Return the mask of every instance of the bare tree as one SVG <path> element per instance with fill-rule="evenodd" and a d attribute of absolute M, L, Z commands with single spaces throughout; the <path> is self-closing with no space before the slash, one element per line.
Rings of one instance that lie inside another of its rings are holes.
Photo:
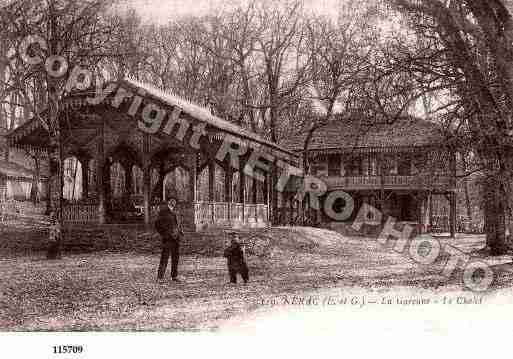
<path fill-rule="evenodd" d="M 413 68 L 418 81 L 427 90 L 442 93 L 444 101 L 437 110 L 441 119 L 445 120 L 455 139 L 455 146 L 474 153 L 478 162 L 475 166 L 485 174 L 485 189 L 484 193 L 487 242 L 493 254 L 503 254 L 509 249 L 505 237 L 505 213 L 511 211 L 511 184 L 512 164 L 509 157 L 513 127 L 513 21 L 510 2 L 501 0 L 464 0 L 460 1 L 418 0 L 389 0 L 397 9 L 408 17 L 410 28 L 415 31 L 420 42 L 427 46 L 421 46 L 416 54 L 408 53 L 402 63 Z"/>
<path fill-rule="evenodd" d="M 76 65 L 84 66 L 93 71 L 101 59 L 110 56 L 109 49 L 110 36 L 114 33 L 113 23 L 109 18 L 107 11 L 112 2 L 108 0 L 49 0 L 31 1 L 23 0 L 10 4 L 0 10 L 0 25 L 6 38 L 10 40 L 8 67 L 10 78 L 6 84 L 10 92 L 21 93 L 26 100 L 24 104 L 30 106 L 30 110 L 49 132 L 59 174 L 58 181 L 59 196 L 56 207 L 57 219 L 62 222 L 62 190 L 63 166 L 60 118 L 63 98 L 67 95 L 66 83 L 68 75 Z M 40 109 L 34 108 L 32 98 L 43 97 L 47 100 L 45 117 L 41 116 Z M 25 84 L 32 80 L 40 81 L 39 88 L 45 94 L 31 95 Z M 50 67 L 45 65 L 45 60 L 53 56 L 60 56 L 60 60 L 52 63 Z M 53 256 L 60 256 L 60 242 L 53 246 Z M 41 61 L 29 62 L 25 61 L 27 55 L 34 59 L 37 55 Z M 26 43 L 31 46 L 23 54 Z M 27 41 L 32 38 L 37 41 Z"/>
<path fill-rule="evenodd" d="M 368 80 L 377 41 L 376 32 L 372 24 L 372 15 L 364 11 L 357 10 L 355 2 L 351 1 L 340 6 L 338 19 L 319 17 L 308 20 L 307 24 L 308 34 L 308 47 L 312 57 L 311 84 L 311 99 L 316 103 L 318 110 L 318 115 L 312 117 L 305 138 L 303 152 L 303 167 L 308 174 L 309 169 L 308 156 L 308 149 L 311 140 L 316 130 L 326 125 L 333 120 L 333 114 L 337 112 L 354 110 L 361 107 L 363 91 Z"/>

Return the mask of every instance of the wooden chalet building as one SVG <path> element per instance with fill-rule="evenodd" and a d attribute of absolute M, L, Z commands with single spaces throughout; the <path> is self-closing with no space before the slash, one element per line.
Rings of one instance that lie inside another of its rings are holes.
<path fill-rule="evenodd" d="M 30 200 L 31 189 L 34 183 L 35 172 L 17 163 L 3 160 L 0 160 L 0 202 L 7 200 L 13 199 L 21 201 L 25 201 Z M 39 180 L 38 189 L 40 198 L 45 196 L 43 182 Z"/>
<path fill-rule="evenodd" d="M 209 227 L 250 227 L 267 226 L 269 222 L 270 173 L 262 173 L 266 178 L 265 182 L 255 181 L 241 170 L 254 149 L 288 163 L 297 163 L 297 158 L 289 151 L 251 132 L 211 114 L 208 110 L 176 96 L 134 80 L 126 79 L 121 81 L 106 83 L 103 88 L 113 84 L 116 88 L 103 102 L 94 105 L 86 100 L 95 96 L 93 90 L 77 92 L 65 99 L 59 115 L 63 148 L 63 161 L 73 157 L 81 165 L 74 168 L 79 172 L 81 194 L 65 200 L 63 218 L 68 223 L 96 224 L 123 223 L 141 223 L 150 224 L 155 217 L 158 206 L 169 194 L 179 197 L 179 209 L 185 229 L 192 232 Z M 51 147 L 48 133 L 39 121 L 33 119 L 12 131 L 7 135 L 10 146 L 28 148 L 47 152 L 55 158 L 56 149 Z M 142 109 L 152 102 L 167 112 L 163 125 L 169 116 L 179 115 L 178 120 L 189 124 L 181 134 L 181 125 L 174 126 L 170 134 L 161 130 L 151 134 L 138 128 Z M 226 135 L 233 136 L 240 145 L 248 147 L 248 152 L 242 157 L 238 168 L 231 168 L 229 155 L 222 162 L 215 158 Z M 198 148 L 192 145 L 193 127 L 204 124 L 204 134 L 200 139 Z M 56 166 L 52 166 L 51 192 L 54 199 L 58 195 Z M 142 97 L 142 102 L 134 117 L 129 114 L 135 95 Z M 121 87 L 133 95 L 116 104 L 116 94 Z"/>
<path fill-rule="evenodd" d="M 352 217 L 347 221 L 353 221 L 361 205 L 367 203 L 381 210 L 385 216 L 393 216 L 397 221 L 415 224 L 420 232 L 432 230 L 435 217 L 434 209 L 441 200 L 449 204 L 449 230 L 453 236 L 456 229 L 456 201 L 455 156 L 446 149 L 440 128 L 435 124 L 421 119 L 408 117 L 401 118 L 390 124 L 349 117 L 339 117 L 328 125 L 320 128 L 314 133 L 308 148 L 308 156 L 312 174 L 321 179 L 327 184 L 328 191 L 343 190 L 353 197 L 356 207 Z M 282 145 L 302 157 L 306 134 L 288 138 Z M 331 222 L 324 212 L 318 214 L 317 222 Z"/>
<path fill-rule="evenodd" d="M 36 172 L 30 168 L 33 161 L 21 152 L 11 151 L 8 150 L 5 138 L 7 132 L 4 128 L 0 128 L 0 152 L 3 152 L 0 159 L 0 203 L 8 200 L 27 201 L 31 199 L 31 193 L 32 187 L 35 183 L 35 179 L 37 176 Z M 38 184 L 38 192 L 39 199 L 45 199 L 47 194 L 46 191 L 46 167 L 40 171 Z"/>

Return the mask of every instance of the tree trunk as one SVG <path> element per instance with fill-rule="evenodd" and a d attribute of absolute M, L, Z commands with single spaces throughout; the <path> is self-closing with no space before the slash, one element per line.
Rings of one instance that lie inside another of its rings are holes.
<path fill-rule="evenodd" d="M 469 179 L 467 175 L 463 180 L 464 189 L 465 201 L 467 216 L 471 221 L 472 219 L 472 210 L 470 198 L 469 187 Z M 466 173 L 468 169 L 467 163 L 464 156 L 463 155 L 462 162 L 463 168 L 463 172 Z"/>
<path fill-rule="evenodd" d="M 62 255 L 62 244 L 63 212 L 63 178 L 64 174 L 63 161 L 63 147 L 61 137 L 59 118 L 59 107 L 58 96 L 56 92 L 52 92 L 49 97 L 49 118 L 51 135 L 52 147 L 56 150 L 57 174 L 57 189 L 58 193 L 56 205 L 53 209 L 54 215 L 54 219 L 51 224 L 51 236 L 47 254 L 47 259 L 60 259 Z"/>
<path fill-rule="evenodd" d="M 508 249 L 508 245 L 505 233 L 506 227 L 506 207 L 504 201 L 506 200 L 501 190 L 499 181 L 495 179 L 489 179 L 485 182 L 484 195 L 484 209 L 485 221 L 486 243 L 492 255 L 502 255 L 507 253 Z"/>

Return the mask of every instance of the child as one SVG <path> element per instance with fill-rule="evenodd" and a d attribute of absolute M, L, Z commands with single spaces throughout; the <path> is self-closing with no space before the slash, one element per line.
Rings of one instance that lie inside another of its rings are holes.
<path fill-rule="evenodd" d="M 60 259 L 61 257 L 60 251 L 61 229 L 56 213 L 53 210 L 50 214 L 49 238 L 50 244 L 49 249 L 47 253 L 47 259 Z"/>
<path fill-rule="evenodd" d="M 249 281 L 249 271 L 244 259 L 244 254 L 240 245 L 238 241 L 238 234 L 233 232 L 229 235 L 231 235 L 231 240 L 229 245 L 224 252 L 224 256 L 227 260 L 228 269 L 231 283 L 237 283 L 237 274 L 240 274 L 245 284 Z"/>

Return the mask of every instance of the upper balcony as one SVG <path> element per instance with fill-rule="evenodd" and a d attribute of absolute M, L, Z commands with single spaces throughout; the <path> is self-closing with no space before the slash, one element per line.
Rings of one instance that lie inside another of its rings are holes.
<path fill-rule="evenodd" d="M 455 178 L 448 176 L 422 176 L 389 175 L 385 176 L 347 176 L 343 177 L 325 176 L 320 176 L 319 179 L 322 179 L 327 185 L 329 190 L 337 189 L 352 190 L 376 190 L 380 189 L 389 190 L 396 190 L 400 189 L 413 190 L 433 189 L 440 190 L 449 190 L 455 188 Z"/>

